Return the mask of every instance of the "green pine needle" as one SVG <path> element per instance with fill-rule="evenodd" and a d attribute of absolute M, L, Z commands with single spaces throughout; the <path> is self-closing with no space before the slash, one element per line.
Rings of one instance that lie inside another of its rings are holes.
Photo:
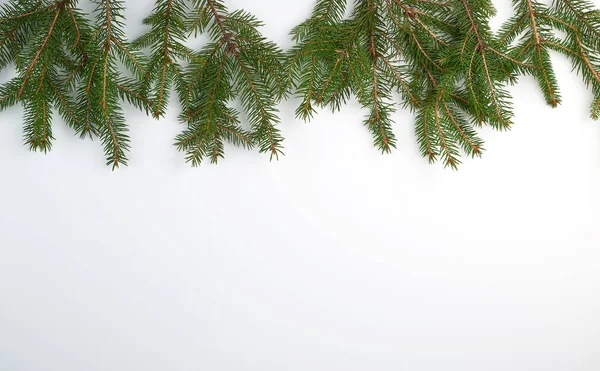
<path fill-rule="evenodd" d="M 91 15 L 78 9 L 78 0 L 9 0 L 0 7 L 0 70 L 14 67 L 17 76 L 0 86 L 0 111 L 20 103 L 24 109 L 24 142 L 33 151 L 48 152 L 53 144 L 52 124 L 56 114 L 81 137 L 100 138 L 110 167 L 126 166 L 130 140 L 121 104 L 125 101 L 157 119 L 164 116 L 174 95 L 181 105 L 180 119 L 187 126 L 174 143 L 187 159 L 195 167 L 207 159 L 214 163 L 224 156 L 225 143 L 269 153 L 271 159 L 278 158 L 284 148 L 277 105 L 291 93 L 301 98 L 295 116 L 310 121 L 320 107 L 338 111 L 354 96 L 366 111 L 363 122 L 380 152 L 390 152 L 396 145 L 393 116 L 399 106 L 414 112 L 415 136 L 421 152 L 430 162 L 440 161 L 447 167 L 457 169 L 462 154 L 481 157 L 484 147 L 476 129 L 485 124 L 502 131 L 510 128 L 514 121 L 511 99 L 506 85 L 516 83 L 520 75 L 529 74 L 536 80 L 547 104 L 556 108 L 562 99 L 550 56 L 557 52 L 566 55 L 594 96 L 590 109 L 592 119 L 600 118 L 600 12 L 586 0 L 556 0 L 549 6 L 537 0 L 513 0 L 514 13 L 495 34 L 488 24 L 495 11 L 491 0 L 355 0 L 351 10 L 349 0 L 317 0 L 310 17 L 292 29 L 291 36 L 296 45 L 285 53 L 260 33 L 261 22 L 244 10 L 229 11 L 223 0 L 156 0 L 151 14 L 143 20 L 151 29 L 131 43 L 124 35 L 124 2 L 119 0 L 92 0 L 96 7 Z M 209 39 L 198 51 L 187 47 L 187 39 L 204 33 Z"/>

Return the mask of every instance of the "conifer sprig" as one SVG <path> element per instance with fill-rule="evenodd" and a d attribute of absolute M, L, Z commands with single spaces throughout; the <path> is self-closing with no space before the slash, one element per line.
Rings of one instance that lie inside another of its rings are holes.
<path fill-rule="evenodd" d="M 167 107 L 172 88 L 176 90 L 183 106 L 183 111 L 189 111 L 189 101 L 186 89 L 188 84 L 185 78 L 185 68 L 193 65 L 195 69 L 199 69 L 205 64 L 199 55 L 185 45 L 188 34 L 186 22 L 189 10 L 187 2 L 182 0 L 157 0 L 151 15 L 144 19 L 144 24 L 152 26 L 150 31 L 132 42 L 133 46 L 137 48 L 150 48 L 151 52 L 147 68 L 148 72 L 143 84 L 146 94 L 151 93 L 150 99 L 152 103 L 152 115 L 156 118 L 163 116 Z"/>
<path fill-rule="evenodd" d="M 429 0 L 356 0 L 350 18 L 343 18 L 349 2 L 344 0 L 318 0 L 311 17 L 291 31 L 296 45 L 288 54 L 289 83 L 303 100 L 296 112 L 298 117 L 308 120 L 314 115 L 315 107 L 329 107 L 336 110 L 353 94 L 371 112 L 366 121 L 374 136 L 376 146 L 386 153 L 394 144 L 390 115 L 395 111 L 390 88 L 400 91 L 403 104 L 416 112 L 415 129 L 421 152 L 431 161 L 441 160 L 445 166 L 456 168 L 459 163 L 460 150 L 471 156 L 481 156 L 484 145 L 474 128 L 485 123 L 499 130 L 509 129 L 513 121 L 513 113 L 506 84 L 515 83 L 519 74 L 531 74 L 537 80 L 548 104 L 555 107 L 561 99 L 549 54 L 551 48 L 567 55 L 572 59 L 574 67 L 591 87 L 596 98 L 592 104 L 592 118 L 600 116 L 600 75 L 598 71 L 600 44 L 600 13 L 584 0 L 555 0 L 551 9 L 535 0 L 513 0 L 515 14 L 496 35 L 490 30 L 489 21 L 496 11 L 490 0 L 452 0 L 445 2 Z M 568 34 L 564 41 L 553 36 L 552 29 L 558 29 Z"/>
<path fill-rule="evenodd" d="M 13 63 L 17 70 L 17 76 L 0 87 L 0 111 L 21 102 L 25 109 L 24 122 L 24 140 L 31 150 L 46 152 L 51 149 L 53 140 L 52 125 L 53 112 L 58 111 L 68 125 L 76 127 L 79 122 L 75 114 L 75 108 L 64 76 L 79 63 L 78 58 L 81 48 L 81 33 L 90 30 L 87 22 L 75 7 L 77 1 L 62 0 L 58 1 L 11 1 L 0 7 L 0 68 L 4 68 Z"/>
<path fill-rule="evenodd" d="M 51 124 L 54 111 L 58 111 L 66 123 L 82 136 L 101 137 L 109 164 L 114 168 L 127 162 L 126 154 L 129 144 L 125 122 L 119 103 L 120 97 L 141 108 L 146 108 L 147 100 L 141 93 L 139 83 L 133 78 L 124 77 L 118 67 L 117 61 L 122 62 L 139 77 L 145 74 L 141 55 L 129 47 L 122 30 L 122 2 L 113 0 L 96 1 L 96 20 L 93 25 L 77 7 L 77 0 L 37 1 L 12 0 L 0 7 L 0 67 L 4 67 L 13 62 L 19 76 L 0 87 L 0 110 L 22 101 L 25 110 L 24 123 L 25 141 L 32 150 L 48 151 L 51 147 L 53 138 Z"/>
<path fill-rule="evenodd" d="M 403 29 L 386 17 L 386 10 L 383 2 L 372 0 L 358 2 L 350 19 L 346 20 L 342 19 L 347 7 L 346 1 L 332 0 L 319 0 L 310 19 L 293 29 L 292 35 L 297 44 L 288 54 L 287 62 L 289 71 L 288 80 L 303 101 L 296 111 L 296 116 L 308 120 L 313 116 L 316 107 L 328 107 L 338 111 L 351 95 L 356 96 L 359 101 L 369 112 L 364 121 L 374 138 L 375 145 L 383 152 L 388 152 L 395 146 L 396 140 L 391 129 L 391 114 L 394 110 L 392 103 L 392 92 L 398 90 L 407 98 L 408 105 L 416 106 L 417 99 L 408 86 L 407 70 L 397 63 L 401 48 L 397 39 Z"/>
<path fill-rule="evenodd" d="M 463 116 L 461 111 L 465 106 L 472 110 L 464 94 L 455 85 L 461 75 L 455 71 L 457 67 L 443 61 L 443 57 L 450 52 L 460 31 L 451 12 L 453 4 L 426 0 L 371 0 L 357 1 L 349 19 L 342 19 L 348 2 L 335 0 L 319 0 L 311 18 L 295 28 L 291 33 L 297 44 L 288 54 L 289 80 L 303 100 L 296 113 L 299 118 L 308 119 L 313 115 L 315 106 L 328 107 L 337 110 L 353 94 L 370 112 L 365 121 L 375 139 L 375 145 L 383 152 L 389 152 L 395 145 L 391 116 L 394 111 L 393 92 L 400 91 L 404 106 L 417 111 L 416 130 L 422 153 L 432 161 L 441 156 L 447 166 L 455 167 L 458 163 L 458 148 L 462 147 L 470 155 L 478 155 L 482 152 L 481 141 Z"/>
<path fill-rule="evenodd" d="M 507 129 L 512 123 L 512 111 L 508 94 L 502 83 L 520 67 L 528 66 L 511 56 L 512 51 L 507 44 L 499 43 L 492 33 L 489 26 L 489 19 L 496 14 L 492 3 L 488 0 L 454 0 L 457 22 L 460 32 L 455 44 L 448 56 L 447 64 L 453 65 L 458 71 L 462 77 L 466 77 L 466 83 L 469 96 L 478 123 L 487 123 L 498 129 Z"/>
<path fill-rule="evenodd" d="M 107 157 L 107 164 L 115 168 L 122 164 L 127 165 L 126 153 L 129 149 L 129 141 L 128 130 L 120 103 L 120 99 L 125 99 L 139 108 L 148 110 L 148 100 L 144 97 L 139 80 L 147 75 L 145 64 L 142 54 L 128 43 L 124 34 L 123 2 L 119 0 L 93 0 L 96 5 L 95 13 L 94 32 L 89 36 L 89 40 L 86 44 L 87 61 L 81 70 L 80 78 L 75 82 L 75 89 L 77 93 L 77 115 L 79 119 L 79 124 L 76 129 L 81 136 L 100 137 Z M 119 61 L 133 74 L 133 78 L 125 76 L 119 68 Z"/>
<path fill-rule="evenodd" d="M 519 56 L 523 59 L 531 59 L 540 66 L 537 78 L 548 102 L 552 103 L 550 91 L 552 87 L 556 93 L 555 79 L 551 69 L 551 64 L 547 56 L 549 50 L 553 50 L 565 55 L 572 61 L 573 67 L 591 89 L 594 97 L 591 107 L 591 117 L 597 120 L 600 115 L 600 64 L 599 60 L 600 46 L 600 12 L 588 2 L 583 0 L 555 0 L 549 8 L 532 0 L 526 5 L 532 10 L 525 14 L 530 14 L 531 24 L 537 26 L 538 32 L 533 34 L 534 38 L 530 40 L 522 39 L 519 49 Z M 503 28 L 505 37 L 508 41 L 517 36 L 517 32 L 523 27 L 514 16 Z M 554 36 L 551 32 L 552 28 L 561 31 L 567 36 L 563 37 Z"/>
<path fill-rule="evenodd" d="M 557 106 L 561 100 L 557 82 L 550 59 L 550 46 L 549 41 L 553 39 L 551 19 L 547 7 L 543 4 L 534 0 L 514 0 L 513 5 L 515 13 L 502 27 L 499 37 L 501 44 L 511 44 L 517 41 L 517 58 L 522 61 L 526 61 L 534 66 L 533 75 L 537 81 L 544 95 L 546 102 L 553 107 Z"/>
<path fill-rule="evenodd" d="M 184 76 L 185 85 L 181 86 L 180 98 L 186 102 L 181 117 L 190 127 L 176 138 L 176 146 L 187 153 L 186 159 L 195 166 L 200 164 L 205 157 L 209 157 L 212 163 L 223 157 L 225 141 L 248 148 L 256 145 L 260 152 L 269 152 L 271 159 L 282 153 L 282 137 L 278 128 L 279 119 L 276 105 L 285 92 L 283 77 L 282 52 L 279 47 L 262 36 L 257 29 L 263 24 L 252 15 L 242 10 L 230 12 L 221 0 L 194 0 L 193 9 L 187 20 L 188 30 L 194 34 L 206 33 L 211 40 L 199 53 L 200 63 L 191 64 Z M 245 130 L 240 123 L 240 113 L 230 105 L 230 101 L 238 99 L 250 128 Z"/>
<path fill-rule="evenodd" d="M 296 45 L 284 56 L 282 50 L 259 33 L 260 21 L 246 11 L 229 11 L 223 0 L 156 0 L 152 13 L 144 20 L 151 30 L 130 44 L 123 33 L 123 0 L 90 0 L 97 5 L 90 19 L 77 8 L 78 0 L 9 0 L 0 6 L 0 70 L 14 65 L 17 76 L 0 86 L 0 111 L 21 102 L 24 109 L 24 140 L 31 150 L 49 151 L 53 144 L 52 123 L 56 113 L 81 136 L 100 137 L 112 169 L 126 163 L 130 140 L 120 102 L 124 100 L 158 118 L 164 115 L 172 93 L 176 94 L 183 108 L 180 117 L 188 128 L 176 138 L 176 146 L 186 153 L 186 159 L 196 166 L 208 157 L 212 163 L 223 157 L 225 142 L 248 148 L 255 147 L 276 159 L 282 150 L 277 103 L 292 91 L 303 100 L 296 111 L 296 116 L 308 121 L 320 106 L 337 111 L 353 96 L 368 111 L 363 122 L 373 136 L 375 146 L 386 153 L 396 146 L 392 118 L 396 108 L 396 93 L 401 97 L 401 105 L 415 113 L 415 133 L 421 152 L 431 162 L 439 160 L 452 169 L 458 167 L 461 152 L 471 156 L 481 156 L 484 146 L 475 128 L 484 124 L 503 130 L 511 127 L 514 118 L 506 85 L 515 83 L 519 74 L 533 75 L 549 105 L 555 108 L 562 100 L 550 57 L 552 50 L 567 56 L 594 96 L 591 106 L 591 118 L 600 118 L 600 12 L 586 0 L 555 0 L 548 6 L 537 0 L 513 0 L 514 14 L 495 34 L 488 24 L 495 11 L 491 0 L 355 0 L 348 18 L 349 0 L 317 0 L 310 18 L 291 30 Z M 204 32 L 209 40 L 199 52 L 186 47 L 187 38 Z M 148 59 L 139 50 L 151 50 Z"/>

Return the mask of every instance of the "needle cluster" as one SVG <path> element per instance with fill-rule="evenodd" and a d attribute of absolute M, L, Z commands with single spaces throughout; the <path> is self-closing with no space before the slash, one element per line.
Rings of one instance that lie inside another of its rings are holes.
<path fill-rule="evenodd" d="M 124 4 L 122 0 L 91 0 L 96 6 L 90 15 L 78 8 L 78 0 L 9 0 L 0 7 L 0 70 L 13 66 L 17 76 L 0 86 L 0 111 L 20 103 L 24 109 L 24 140 L 31 150 L 46 152 L 53 146 L 52 121 L 58 116 L 80 136 L 101 139 L 108 163 L 113 169 L 127 162 L 130 140 L 121 102 L 126 101 L 157 119 L 164 116 L 173 98 L 181 104 L 180 120 L 186 127 L 175 139 L 175 146 L 186 154 L 186 160 L 195 166 L 206 160 L 215 163 L 223 157 L 226 143 L 267 153 L 272 160 L 284 152 L 277 104 L 291 93 L 300 99 L 295 116 L 309 121 L 320 107 L 339 111 L 353 97 L 366 110 L 363 122 L 380 152 L 390 152 L 396 145 L 393 116 L 398 106 L 414 112 L 415 135 L 421 152 L 430 162 L 441 161 L 446 167 L 457 168 L 461 155 L 480 156 L 485 149 L 476 129 L 484 125 L 500 130 L 509 130 L 514 120 L 508 85 L 516 83 L 520 74 L 534 77 L 548 105 L 556 108 L 562 99 L 550 57 L 554 52 L 566 55 L 593 95 L 591 118 L 600 118 L 600 12 L 586 0 L 555 0 L 549 5 L 536 0 L 512 0 L 514 13 L 496 33 L 488 26 L 496 11 L 490 0 L 317 0 L 309 18 L 292 29 L 293 48 L 285 52 L 259 32 L 262 22 L 244 10 L 229 11 L 224 0 L 156 0 L 151 14 L 143 20 L 148 32 L 129 42 L 124 33 Z M 190 48 L 188 41 L 203 33 L 206 41 L 199 49 Z"/>
<path fill-rule="evenodd" d="M 600 20 L 598 11 L 584 0 L 556 0 L 549 8 L 534 0 L 513 0 L 515 13 L 497 34 L 491 31 L 489 22 L 496 12 L 490 0 L 356 0 L 352 5 L 346 0 L 318 0 L 311 17 L 293 29 L 292 35 L 297 45 L 288 52 L 289 82 L 302 101 L 296 112 L 298 117 L 307 120 L 314 115 L 316 107 L 327 107 L 337 111 L 351 96 L 355 97 L 370 112 L 363 121 L 372 133 L 375 144 L 381 151 L 388 152 L 395 144 L 391 115 L 398 103 L 415 112 L 415 134 L 422 153 L 430 162 L 441 160 L 446 167 L 457 168 L 461 152 L 470 156 L 481 156 L 484 144 L 475 130 L 484 124 L 500 130 L 509 130 L 514 120 L 507 85 L 515 83 L 519 75 L 528 74 L 536 79 L 548 104 L 555 107 L 560 103 L 560 95 L 550 59 L 550 50 L 558 51 L 572 59 L 574 67 L 593 90 L 592 118 L 600 116 L 600 76 L 598 62 L 600 47 Z M 554 29 L 567 35 L 562 39 L 554 35 Z M 400 93 L 399 102 L 395 94 Z"/>

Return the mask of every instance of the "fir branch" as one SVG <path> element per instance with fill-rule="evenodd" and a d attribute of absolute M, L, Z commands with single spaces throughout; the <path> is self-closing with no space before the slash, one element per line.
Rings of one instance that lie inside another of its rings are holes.
<path fill-rule="evenodd" d="M 103 145 L 107 158 L 107 164 L 114 169 L 122 165 L 126 165 L 130 139 L 127 134 L 127 128 L 120 104 L 120 100 L 124 99 L 144 110 L 148 110 L 147 101 L 136 80 L 125 78 L 122 72 L 118 67 L 118 61 L 122 62 L 131 73 L 138 78 L 143 78 L 146 74 L 145 62 L 140 52 L 132 45 L 126 41 L 123 29 L 123 19 L 124 6 L 122 1 L 116 0 L 94 0 L 96 7 L 95 31 L 87 36 L 86 51 L 89 61 L 82 68 L 81 77 L 75 84 L 78 93 L 76 102 L 78 122 L 76 130 L 81 136 L 99 137 Z"/>
<path fill-rule="evenodd" d="M 275 159 L 283 152 L 277 105 L 291 90 L 302 99 L 295 116 L 309 121 L 319 107 L 338 111 L 353 95 L 367 112 L 363 122 L 373 137 L 376 148 L 389 153 L 396 143 L 392 127 L 396 104 L 393 94 L 400 93 L 401 105 L 415 112 L 415 132 L 421 153 L 432 162 L 439 160 L 447 167 L 458 168 L 461 152 L 472 157 L 481 156 L 484 146 L 473 127 L 486 124 L 498 129 L 509 129 L 513 116 L 507 84 L 516 82 L 521 73 L 534 76 L 547 103 L 554 108 L 562 101 L 550 58 L 551 50 L 567 56 L 594 96 L 590 107 L 592 119 L 600 117 L 600 12 L 586 0 L 555 0 L 549 7 L 536 0 L 513 0 L 514 14 L 495 35 L 488 24 L 495 11 L 490 0 L 357 0 L 348 18 L 348 0 L 317 0 L 310 17 L 291 30 L 295 46 L 285 54 L 258 31 L 263 24 L 245 10 L 229 11 L 223 0 L 155 0 L 154 9 L 144 21 L 151 29 L 130 44 L 124 35 L 123 0 L 96 0 L 93 24 L 77 6 L 77 0 L 9 0 L 0 7 L 0 70 L 14 65 L 16 77 L 0 86 L 0 111 L 20 103 L 24 108 L 24 140 L 31 150 L 46 152 L 53 147 L 52 121 L 56 112 L 78 135 L 100 138 L 112 169 L 128 162 L 129 137 L 120 102 L 125 101 L 156 118 L 164 116 L 173 92 L 182 106 L 180 118 L 187 126 L 175 143 L 194 167 L 207 158 L 214 163 L 224 156 L 225 143 L 266 152 Z M 197 52 L 185 46 L 189 36 L 204 33 L 210 40 Z M 232 101 L 239 102 L 242 113 L 232 107 Z M 563 31 L 564 37 L 554 36 L 553 30 Z M 139 50 L 151 50 L 146 59 Z M 250 129 L 243 128 L 242 114 Z"/>
<path fill-rule="evenodd" d="M 134 41 L 132 45 L 138 48 L 149 47 L 153 52 L 149 59 L 148 68 L 149 73 L 145 77 L 144 86 L 146 91 L 152 91 L 152 115 L 156 118 L 163 116 L 167 106 L 171 89 L 175 88 L 181 98 L 188 92 L 182 91 L 184 87 L 182 83 L 177 83 L 177 77 L 184 73 L 183 63 L 202 63 L 202 59 L 193 51 L 186 46 L 187 29 L 185 23 L 189 9 L 187 3 L 182 0 L 157 0 L 151 15 L 144 19 L 144 23 L 151 26 L 150 31 Z"/>
<path fill-rule="evenodd" d="M 51 123 L 54 110 L 57 109 L 67 124 L 73 127 L 77 125 L 73 104 L 69 95 L 69 84 L 62 76 L 77 64 L 71 61 L 71 56 L 82 56 L 80 47 L 81 33 L 88 32 L 90 28 L 87 22 L 75 7 L 76 1 L 65 0 L 55 1 L 41 1 L 34 3 L 12 0 L 0 7 L 0 68 L 4 68 L 10 63 L 14 63 L 18 76 L 1 87 L 0 109 L 4 109 L 21 102 L 25 110 L 24 121 L 24 132 L 25 142 L 31 150 L 46 152 L 51 149 L 53 140 Z"/>
<path fill-rule="evenodd" d="M 459 144 L 468 154 L 480 156 L 482 149 L 481 142 L 471 128 L 457 112 L 465 106 L 467 111 L 472 112 L 466 99 L 460 96 L 458 87 L 448 83 L 444 89 L 440 89 L 438 82 L 448 72 L 455 77 L 454 67 L 442 60 L 455 42 L 456 27 L 453 16 L 448 15 L 447 9 L 453 4 L 426 1 L 376 0 L 357 1 L 352 17 L 347 20 L 338 19 L 319 22 L 321 12 L 314 10 L 313 17 L 292 31 L 293 38 L 299 43 L 288 53 L 288 64 L 290 80 L 297 93 L 303 100 L 296 112 L 297 117 L 308 119 L 313 115 L 315 106 L 328 106 L 335 110 L 353 93 L 370 112 L 365 122 L 375 139 L 375 145 L 384 152 L 388 152 L 395 144 L 395 138 L 391 129 L 391 114 L 395 111 L 392 102 L 391 87 L 402 93 L 404 105 L 418 111 L 415 128 L 422 152 L 431 161 L 441 158 L 447 166 L 455 167 L 460 162 L 456 156 Z M 326 94 L 314 94 L 313 91 L 324 91 L 331 85 L 335 86 L 336 100 L 324 98 Z M 457 77 L 449 80 L 456 83 Z M 456 103 L 458 97 L 464 101 Z"/>
<path fill-rule="evenodd" d="M 552 7 L 547 13 L 546 18 L 552 26 L 564 32 L 567 36 L 562 40 L 550 36 L 542 40 L 543 44 L 554 50 L 566 55 L 571 60 L 573 67 L 583 79 L 586 84 L 591 87 L 594 98 L 590 109 L 592 118 L 597 120 L 600 115 L 600 64 L 598 58 L 598 54 L 600 50 L 600 12 L 585 0 L 555 0 Z"/>
<path fill-rule="evenodd" d="M 556 79 L 552 66 L 549 53 L 549 47 L 544 41 L 552 36 L 551 31 L 551 25 L 547 7 L 540 3 L 534 0 L 516 0 L 512 3 L 515 9 L 515 14 L 502 28 L 500 35 L 501 42 L 505 43 L 512 42 L 516 37 L 518 41 L 516 49 L 519 50 L 517 56 L 521 61 L 525 61 L 532 64 L 533 68 L 531 72 L 538 82 L 547 103 L 555 108 L 560 102 L 560 96 Z"/>
<path fill-rule="evenodd" d="M 512 71 L 517 69 L 518 64 L 514 63 L 515 58 L 507 57 L 510 52 L 509 47 L 497 43 L 488 26 L 489 18 L 495 13 L 492 4 L 486 0 L 476 0 L 471 3 L 467 0 L 457 0 L 458 13 L 465 15 L 459 17 L 458 23 L 464 32 L 460 52 L 460 58 L 465 55 L 471 55 L 467 72 L 470 77 L 468 81 L 471 94 L 478 117 L 498 129 L 506 129 L 511 125 L 512 111 L 507 99 L 508 95 L 501 85 L 501 81 L 504 80 L 505 71 Z"/>
<path fill-rule="evenodd" d="M 198 54 L 198 59 L 203 63 L 194 63 L 182 73 L 176 73 L 179 95 L 184 107 L 181 117 L 190 127 L 176 138 L 176 146 L 187 153 L 186 159 L 195 166 L 199 165 L 206 156 L 210 157 L 211 162 L 217 162 L 224 154 L 224 140 L 239 146 L 250 148 L 256 145 L 260 152 L 269 152 L 271 159 L 282 153 L 282 143 L 283 139 L 277 126 L 279 120 L 276 105 L 285 94 L 284 71 L 281 61 L 282 51 L 273 43 L 265 39 L 257 29 L 262 25 L 255 17 L 244 11 L 229 12 L 224 4 L 217 0 L 198 0 L 194 2 L 194 9 L 186 22 L 189 32 L 195 34 L 207 32 L 211 40 Z M 228 106 L 231 99 L 239 99 L 251 129 L 247 131 L 240 126 L 239 113 Z"/>
<path fill-rule="evenodd" d="M 600 47 L 599 37 L 600 31 L 600 13 L 588 2 L 580 0 L 555 0 L 551 8 L 532 0 L 515 0 L 514 5 L 517 14 L 504 25 L 501 32 L 503 42 L 512 42 L 517 39 L 518 59 L 532 63 L 536 69 L 531 72 L 538 82 L 548 104 L 555 106 L 560 102 L 560 98 L 557 85 L 549 55 L 551 49 L 567 56 L 572 61 L 574 69 L 581 75 L 586 83 L 592 87 L 594 98 L 591 108 L 591 118 L 597 118 L 600 99 L 600 87 L 598 78 L 600 71 L 597 61 L 597 54 Z M 563 31 L 567 36 L 563 39 L 557 38 L 551 34 L 553 29 Z"/>

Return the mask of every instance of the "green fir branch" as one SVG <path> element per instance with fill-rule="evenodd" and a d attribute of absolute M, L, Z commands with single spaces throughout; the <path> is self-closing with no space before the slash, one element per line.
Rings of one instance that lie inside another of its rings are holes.
<path fill-rule="evenodd" d="M 79 120 L 76 130 L 82 136 L 99 137 L 107 157 L 107 164 L 114 169 L 122 165 L 127 165 L 127 155 L 130 141 L 127 127 L 120 103 L 123 99 L 132 103 L 139 108 L 148 109 L 147 103 L 136 80 L 125 77 L 123 73 L 119 68 L 119 61 L 139 80 L 147 76 L 145 61 L 140 51 L 126 41 L 124 30 L 124 6 L 122 1 L 116 0 L 93 0 L 96 5 L 95 13 L 94 32 L 88 39 L 86 50 L 88 60 L 82 68 L 81 77 L 76 84 L 77 100 L 77 116 Z"/>
<path fill-rule="evenodd" d="M 391 152 L 397 142 L 393 129 L 395 112 L 399 106 L 414 112 L 415 135 L 420 151 L 430 162 L 441 161 L 445 167 L 457 169 L 463 155 L 480 157 L 485 149 L 476 129 L 485 124 L 502 131 L 511 127 L 514 117 L 507 85 L 517 83 L 519 75 L 531 75 L 536 81 L 547 104 L 556 108 L 562 99 L 551 59 L 552 53 L 564 54 L 592 93 L 591 118 L 600 118 L 600 12 L 587 0 L 554 0 L 550 6 L 536 0 L 512 0 L 514 13 L 495 34 L 488 24 L 495 11 L 491 0 L 355 0 L 351 10 L 349 0 L 317 0 L 309 18 L 292 29 L 291 38 L 296 44 L 285 53 L 259 32 L 262 22 L 244 10 L 229 11 L 224 0 L 156 0 L 151 14 L 143 20 L 150 30 L 130 43 L 124 32 L 124 2 L 120 0 L 91 0 L 97 6 L 90 15 L 78 8 L 78 0 L 8 0 L 0 6 L 0 70 L 14 68 L 17 76 L 0 85 L 0 111 L 21 103 L 24 110 L 24 142 L 32 151 L 50 151 L 54 140 L 52 124 L 58 116 L 81 137 L 100 138 L 110 167 L 126 166 L 130 140 L 121 104 L 126 102 L 156 118 L 164 117 L 174 94 L 181 105 L 180 119 L 187 126 L 174 142 L 194 167 L 208 159 L 215 164 L 224 155 L 226 143 L 268 153 L 273 160 L 284 150 L 277 104 L 291 93 L 300 99 L 295 116 L 308 122 L 322 107 L 337 112 L 353 97 L 366 110 L 363 122 L 380 152 Z M 186 46 L 189 37 L 205 34 L 209 40 L 197 51 Z"/>
<path fill-rule="evenodd" d="M 195 34 L 207 33 L 211 41 L 197 55 L 188 68 L 175 76 L 179 98 L 184 109 L 180 118 L 188 124 L 188 129 L 176 138 L 176 144 L 179 149 L 186 152 L 186 160 L 196 167 L 207 157 L 215 164 L 224 154 L 224 142 L 247 148 L 258 147 L 259 151 L 269 153 L 272 160 L 282 154 L 282 137 L 278 127 L 279 119 L 276 105 L 286 93 L 281 49 L 263 37 L 257 29 L 263 24 L 249 13 L 241 10 L 230 12 L 221 0 L 198 0 L 193 2 L 193 9 L 186 21 L 188 32 Z M 241 125 L 238 112 L 230 106 L 230 101 L 237 99 L 240 103 L 250 128 L 245 130 Z"/>

